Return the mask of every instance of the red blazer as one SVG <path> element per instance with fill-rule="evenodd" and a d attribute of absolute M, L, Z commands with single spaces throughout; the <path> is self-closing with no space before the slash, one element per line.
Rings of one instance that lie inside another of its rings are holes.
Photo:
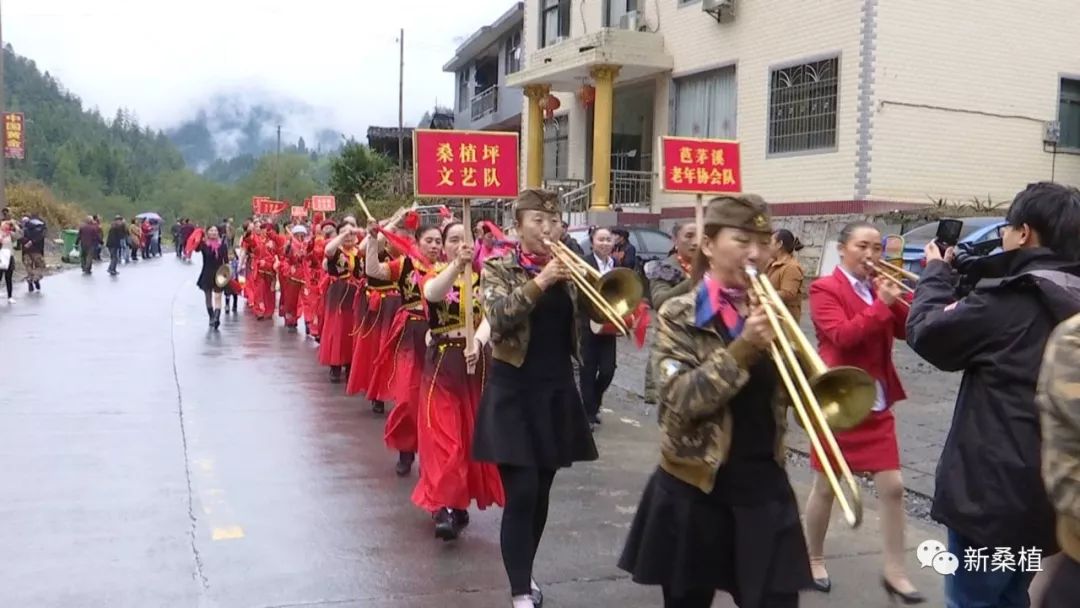
<path fill-rule="evenodd" d="M 894 339 L 906 340 L 906 324 L 909 308 L 897 302 L 890 307 L 875 297 L 872 305 L 868 305 L 855 291 L 846 275 L 838 266 L 832 275 L 819 278 L 811 284 L 809 292 L 810 314 L 819 343 L 818 350 L 823 361 L 830 367 L 843 365 L 861 368 L 883 384 L 887 407 L 891 407 L 894 403 L 905 399 L 906 395 L 892 360 Z"/>

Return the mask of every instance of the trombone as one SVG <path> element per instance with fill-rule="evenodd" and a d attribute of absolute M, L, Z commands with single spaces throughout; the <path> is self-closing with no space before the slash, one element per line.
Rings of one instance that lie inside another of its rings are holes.
<path fill-rule="evenodd" d="M 815 453 L 850 526 L 855 529 L 862 523 L 863 507 L 858 486 L 832 432 L 854 427 L 869 415 L 876 399 L 876 387 L 871 375 L 860 369 L 847 366 L 828 368 L 810 343 L 770 282 L 752 266 L 746 266 L 753 292 L 762 306 L 776 337 L 770 346 L 772 358 L 794 407 L 801 425 L 806 431 Z M 837 475 L 837 467 L 850 494 L 850 499 Z"/>
<path fill-rule="evenodd" d="M 624 318 L 634 311 L 643 297 L 643 288 L 640 281 L 634 272 L 627 268 L 617 268 L 603 275 L 577 255 L 562 242 L 546 239 L 545 244 L 551 251 L 554 257 L 558 259 L 569 269 L 573 283 L 585 297 L 590 318 L 597 323 L 611 323 L 622 336 L 629 335 L 629 329 Z"/>
<path fill-rule="evenodd" d="M 865 264 L 870 271 L 899 287 L 904 292 L 908 294 L 914 295 L 914 288 L 904 282 L 904 280 L 919 281 L 919 276 L 898 266 L 898 265 L 880 259 L 875 261 L 867 260 Z M 911 306 L 908 302 L 902 298 L 896 300 L 906 306 Z"/>

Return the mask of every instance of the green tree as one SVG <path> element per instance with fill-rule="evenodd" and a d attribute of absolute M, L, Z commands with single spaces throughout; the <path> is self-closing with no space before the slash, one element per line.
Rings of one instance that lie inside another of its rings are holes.
<path fill-rule="evenodd" d="M 355 141 L 349 141 L 341 150 L 339 155 L 331 159 L 329 167 L 329 189 L 338 201 L 351 201 L 356 193 L 367 199 L 378 199 L 387 195 L 383 178 L 392 170 L 392 163 L 384 156 Z"/>

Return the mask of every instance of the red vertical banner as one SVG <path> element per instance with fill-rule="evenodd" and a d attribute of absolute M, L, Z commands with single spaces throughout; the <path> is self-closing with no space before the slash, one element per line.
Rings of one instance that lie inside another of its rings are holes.
<path fill-rule="evenodd" d="M 4 122 L 3 145 L 5 158 L 10 159 L 22 160 L 25 159 L 26 146 L 25 137 L 25 118 L 23 113 L 3 113 Z"/>
<path fill-rule="evenodd" d="M 705 195 L 742 192 L 740 150 L 738 141 L 673 137 L 660 137 L 662 181 L 662 191 L 669 192 Z"/>
<path fill-rule="evenodd" d="M 414 187 L 417 198 L 481 198 L 498 199 L 515 198 L 519 192 L 518 178 L 519 164 L 518 134 L 511 132 L 485 132 L 418 129 L 414 131 Z"/>

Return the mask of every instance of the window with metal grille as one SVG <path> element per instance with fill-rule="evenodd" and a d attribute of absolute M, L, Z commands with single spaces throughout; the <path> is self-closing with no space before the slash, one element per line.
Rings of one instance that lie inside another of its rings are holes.
<path fill-rule="evenodd" d="M 769 154 L 779 154 L 836 148 L 836 137 L 839 57 L 772 70 L 770 80 L 769 117 Z"/>
<path fill-rule="evenodd" d="M 1064 148 L 1080 149 L 1080 80 L 1062 78 L 1060 84 L 1059 111 L 1058 119 L 1060 123 L 1060 136 L 1058 146 Z"/>

